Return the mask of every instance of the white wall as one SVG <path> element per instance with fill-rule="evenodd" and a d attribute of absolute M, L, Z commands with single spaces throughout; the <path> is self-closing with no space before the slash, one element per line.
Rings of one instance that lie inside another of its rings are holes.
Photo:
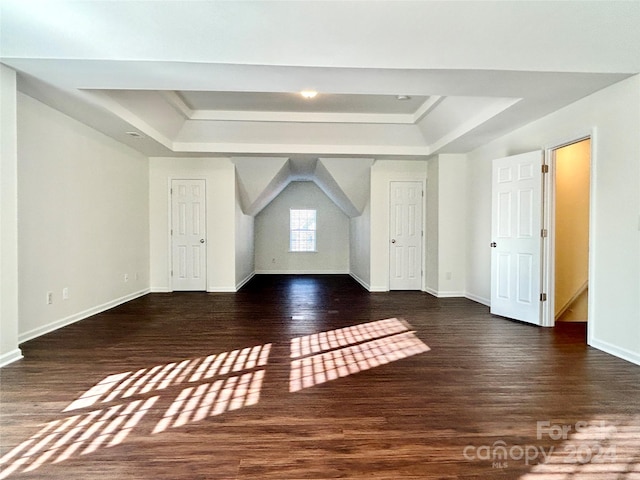
<path fill-rule="evenodd" d="M 465 275 L 466 229 L 465 225 L 466 215 L 466 155 L 443 154 L 429 160 L 428 164 L 427 203 L 427 223 L 426 234 L 427 242 L 426 281 L 426 291 L 438 297 L 456 297 L 465 295 Z"/>
<path fill-rule="evenodd" d="M 640 76 L 634 76 L 577 102 L 471 152 L 468 157 L 467 182 L 469 188 L 467 192 L 467 293 L 480 298 L 490 298 L 490 252 L 487 246 L 491 241 L 491 163 L 494 158 L 555 146 L 564 141 L 577 138 L 593 131 L 595 135 L 592 141 L 592 193 L 590 253 L 591 257 L 590 271 L 589 344 L 640 364 L 640 253 L 639 230 L 640 192 Z"/>
<path fill-rule="evenodd" d="M 291 182 L 275 199 L 255 217 L 255 263 L 256 273 L 349 273 L 349 219 L 326 195 L 314 182 Z M 299 209 L 317 209 L 317 252 L 289 252 L 289 212 L 290 208 Z"/>
<path fill-rule="evenodd" d="M 439 217 L 438 230 L 439 240 L 438 244 L 439 260 L 438 278 L 439 282 L 438 293 L 439 297 L 464 296 L 466 285 L 466 237 L 465 233 L 466 205 L 466 155 L 458 155 L 446 154 L 439 156 L 440 160 L 439 169 Z"/>
<path fill-rule="evenodd" d="M 488 153 L 483 160 L 476 160 L 477 151 L 468 155 L 467 168 L 467 183 L 466 234 L 467 241 L 466 248 L 466 292 L 468 297 L 486 305 L 490 305 L 491 299 L 491 287 L 490 283 L 491 269 L 491 254 L 488 249 L 491 242 L 491 197 L 492 161 L 493 155 L 497 158 L 506 155 L 502 152 Z"/>
<path fill-rule="evenodd" d="M 420 181 L 425 182 L 427 177 L 427 161 L 420 161 L 377 160 L 371 168 L 371 285 L 370 291 L 389 291 L 389 212 L 390 208 L 389 191 L 391 181 Z"/>
<path fill-rule="evenodd" d="M 236 207 L 237 203 L 235 169 L 234 164 L 227 158 L 154 158 L 150 159 L 149 174 L 150 230 L 150 281 L 152 291 L 161 292 L 171 291 L 170 272 L 171 268 L 170 229 L 170 206 L 169 189 L 172 179 L 205 179 L 207 200 L 207 291 L 224 291 L 231 292 L 236 290 L 236 261 L 235 257 L 236 239 Z"/>
<path fill-rule="evenodd" d="M 16 75 L 14 71 L 0 64 L 0 180 L 1 184 L 0 193 L 0 366 L 22 358 L 22 354 L 18 346 L 19 325 L 18 266 L 18 199 L 17 194 L 18 186 L 17 163 L 17 106 Z"/>
<path fill-rule="evenodd" d="M 242 210 L 241 200 L 238 187 L 236 189 L 235 222 L 236 231 L 235 234 L 235 272 L 236 290 L 238 289 L 254 276 L 255 270 L 254 233 L 254 217 L 249 215 L 245 215 Z"/>
<path fill-rule="evenodd" d="M 370 283 L 371 275 L 370 271 L 371 261 L 371 218 L 370 201 L 366 203 L 361 216 L 350 218 L 350 251 L 349 255 L 350 261 L 350 273 L 365 289 L 370 290 Z"/>
<path fill-rule="evenodd" d="M 18 94 L 18 172 L 20 340 L 24 341 L 146 293 L 149 285 L 148 168 L 147 158 L 118 142 L 23 94 Z M 53 304 L 47 304 L 47 292 L 52 294 Z M 63 299 L 63 289 L 68 289 L 69 299 Z"/>
<path fill-rule="evenodd" d="M 437 296 L 439 285 L 439 237 L 438 233 L 439 219 L 439 157 L 435 156 L 428 160 L 427 171 L 428 176 L 426 186 L 426 217 L 425 237 L 426 245 L 425 249 L 426 255 L 425 262 L 425 291 Z"/>

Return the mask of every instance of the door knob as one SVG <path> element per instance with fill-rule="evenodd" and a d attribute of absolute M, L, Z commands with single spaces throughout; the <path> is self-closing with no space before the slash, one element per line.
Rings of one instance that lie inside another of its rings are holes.
<path fill-rule="evenodd" d="M 204 244 L 205 242 L 205 240 L 204 239 L 200 239 L 200 243 Z"/>
<path fill-rule="evenodd" d="M 496 242 L 492 242 L 490 245 L 490 247 L 495 248 L 497 247 L 497 243 Z"/>
<path fill-rule="evenodd" d="M 391 241 L 392 244 L 395 244 L 396 242 L 395 238 L 394 240 L 393 238 Z"/>

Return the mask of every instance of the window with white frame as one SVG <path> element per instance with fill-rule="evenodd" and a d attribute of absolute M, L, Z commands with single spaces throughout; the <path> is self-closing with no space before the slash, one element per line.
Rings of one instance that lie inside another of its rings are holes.
<path fill-rule="evenodd" d="M 290 245 L 289 250 L 292 252 L 316 252 L 316 235 L 317 231 L 316 216 L 316 209 L 290 209 Z"/>

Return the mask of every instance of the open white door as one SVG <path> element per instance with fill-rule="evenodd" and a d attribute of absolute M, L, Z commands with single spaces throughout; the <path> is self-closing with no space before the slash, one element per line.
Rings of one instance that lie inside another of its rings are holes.
<path fill-rule="evenodd" d="M 492 175 L 491 309 L 490 313 L 539 325 L 541 324 L 541 258 L 542 236 L 542 175 L 543 155 L 542 151 L 537 151 L 494 160 Z"/>
<path fill-rule="evenodd" d="M 205 180 L 173 180 L 171 187 L 172 219 L 171 235 L 172 243 L 172 289 L 176 291 L 206 291 L 206 199 Z"/>
<path fill-rule="evenodd" d="M 420 290 L 422 286 L 422 211 L 423 193 L 422 182 L 416 181 L 391 181 L 390 186 L 390 286 L 390 290 Z"/>

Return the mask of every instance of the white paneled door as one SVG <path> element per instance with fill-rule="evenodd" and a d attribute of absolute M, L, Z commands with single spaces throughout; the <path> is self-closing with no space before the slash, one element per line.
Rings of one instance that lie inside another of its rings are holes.
<path fill-rule="evenodd" d="M 412 181 L 392 181 L 390 187 L 390 290 L 420 290 L 422 286 L 422 217 L 423 189 L 422 182 Z"/>
<path fill-rule="evenodd" d="M 171 206 L 172 274 L 172 290 L 177 291 L 206 291 L 206 191 L 205 180 L 198 180 L 172 180 L 171 189 Z"/>
<path fill-rule="evenodd" d="M 542 173 L 543 155 L 541 151 L 537 151 L 494 160 L 492 172 L 492 215 L 491 270 L 491 313 L 502 316 L 539 325 L 541 324 L 541 264 L 542 232 Z"/>

